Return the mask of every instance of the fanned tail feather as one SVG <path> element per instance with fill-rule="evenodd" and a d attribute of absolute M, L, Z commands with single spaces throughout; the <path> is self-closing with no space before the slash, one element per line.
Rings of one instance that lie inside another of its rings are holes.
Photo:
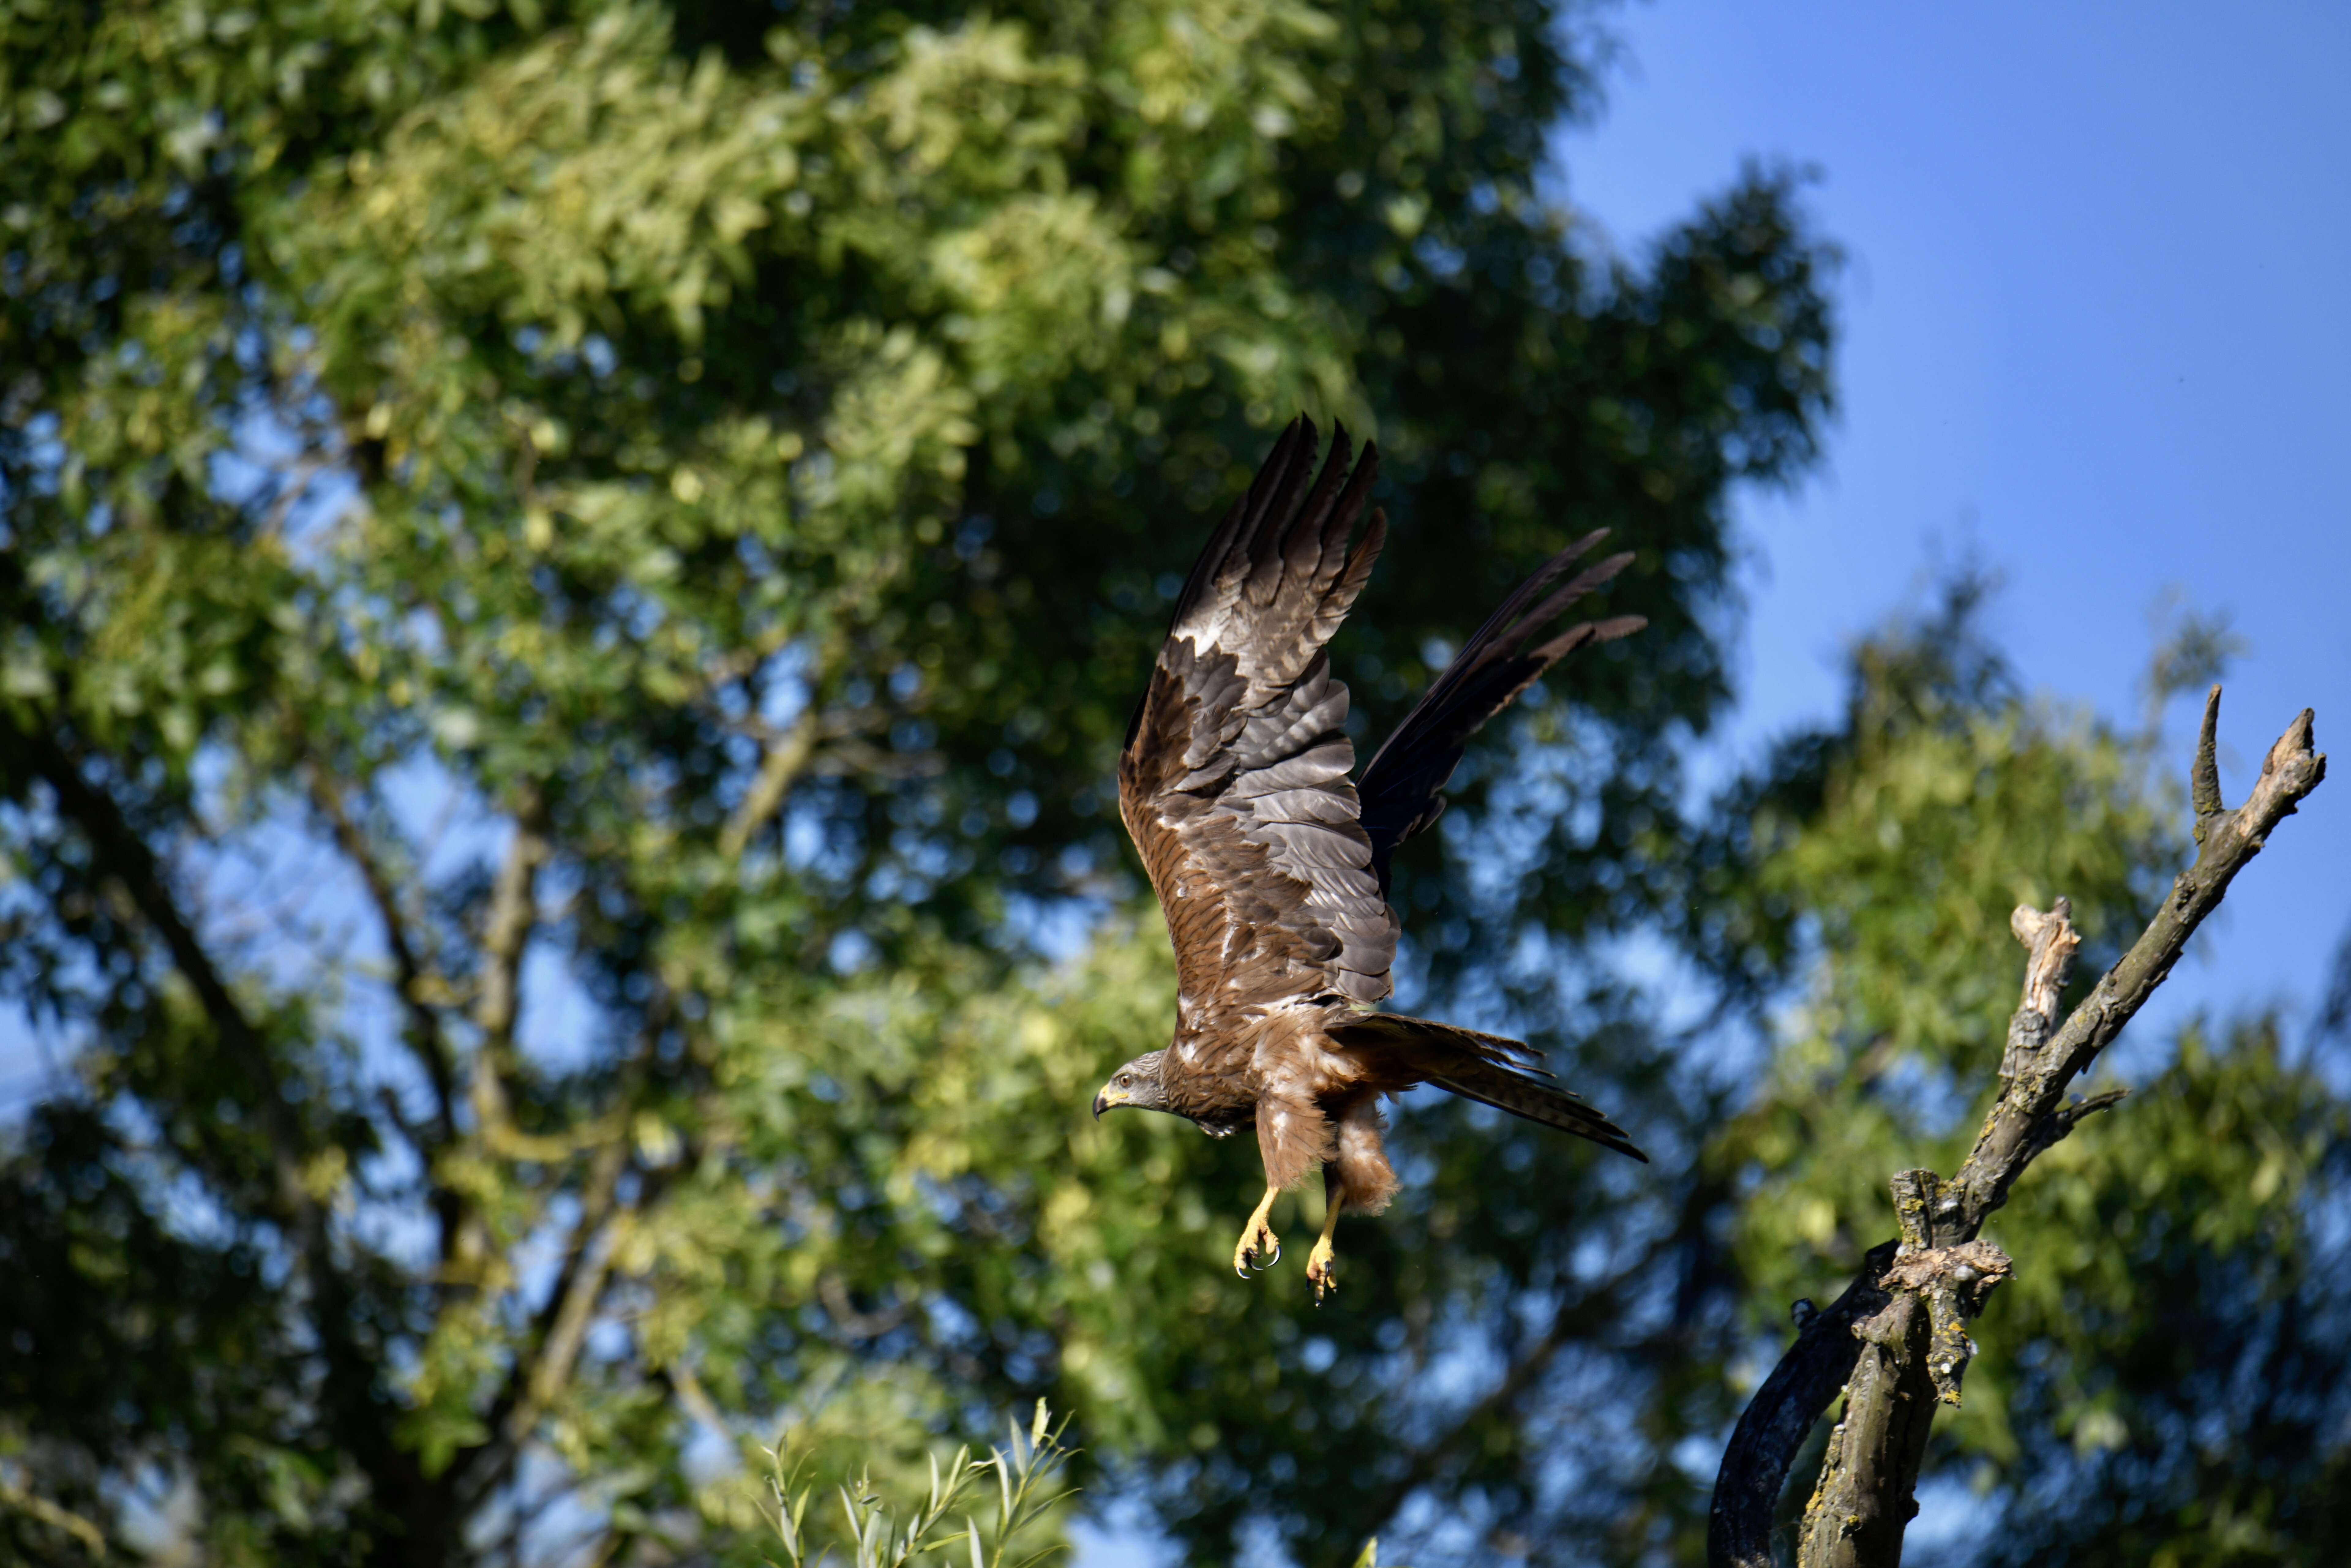
<path fill-rule="evenodd" d="M 1647 1156 L 1609 1119 L 1573 1093 L 1536 1079 L 1553 1076 L 1536 1065 L 1543 1054 L 1524 1042 L 1427 1019 L 1393 1014 L 1365 1014 L 1329 1031 L 1335 1041 L 1349 1048 L 1391 1053 L 1424 1082 L 1525 1119 L 1565 1131 L 1647 1163 Z"/>
<path fill-rule="evenodd" d="M 1473 1059 L 1450 1066 L 1443 1074 L 1431 1076 L 1426 1082 L 1447 1092 L 1525 1119 L 1573 1134 L 1647 1164 L 1647 1156 L 1609 1119 L 1570 1092 L 1525 1078 L 1515 1072 Z"/>

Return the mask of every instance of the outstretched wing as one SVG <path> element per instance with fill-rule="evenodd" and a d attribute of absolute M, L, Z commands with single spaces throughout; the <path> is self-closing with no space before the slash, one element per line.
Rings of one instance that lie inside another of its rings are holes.
<path fill-rule="evenodd" d="M 1190 573 L 1144 696 L 1131 723 L 1119 769 L 1121 811 L 1165 914 L 1179 970 L 1179 1007 L 1187 1030 L 1236 1008 L 1334 991 L 1367 1002 L 1387 995 L 1396 927 L 1373 869 L 1374 846 L 1358 820 L 1352 744 L 1343 730 L 1350 695 L 1331 674 L 1324 648 L 1366 581 L 1385 532 L 1378 512 L 1351 553 L 1348 545 L 1377 471 L 1374 447 L 1351 469 L 1343 430 L 1314 478 L 1315 427 L 1302 418 L 1287 428 L 1246 495 L 1223 519 Z"/>
<path fill-rule="evenodd" d="M 1390 885 L 1390 859 L 1397 844 L 1437 821 L 1446 805 L 1441 791 L 1461 760 L 1469 737 L 1562 658 L 1586 643 L 1624 636 L 1646 625 L 1639 615 L 1582 622 L 1536 645 L 1532 640 L 1583 595 L 1606 583 L 1635 558 L 1627 551 L 1597 561 L 1546 594 L 1560 574 L 1607 536 L 1601 528 L 1568 545 L 1519 587 L 1474 633 L 1376 753 L 1359 783 L 1360 821 L 1373 850 L 1372 865 L 1383 897 Z"/>

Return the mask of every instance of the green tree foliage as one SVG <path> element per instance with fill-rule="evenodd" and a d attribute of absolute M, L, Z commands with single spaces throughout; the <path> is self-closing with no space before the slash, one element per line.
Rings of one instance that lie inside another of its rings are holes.
<path fill-rule="evenodd" d="M 1514 3 L 787 8 L 315 0 L 249 10 L 16 0 L 0 38 L 0 986 L 73 1077 L 7 1129 L 0 1196 L 0 1540 L 22 1556 L 71 1561 L 89 1534 L 180 1533 L 221 1563 L 663 1560 L 759 1550 L 757 1440 L 789 1421 L 822 1454 L 868 1455 L 885 1495 L 918 1495 L 921 1456 L 1045 1395 L 1073 1415 L 1092 1481 L 1125 1489 L 1206 1561 L 1267 1525 L 1304 1562 L 1344 1563 L 1376 1528 L 1416 1562 L 1687 1560 L 1703 1520 L 1702 1448 L 1733 1412 L 1760 1320 L 1885 1229 L 1876 1182 L 1959 1134 L 2013 984 L 2007 904 L 2063 891 L 2110 942 L 2168 873 L 2177 847 L 2144 741 L 2019 700 L 1994 668 L 1895 638 L 1865 655 L 1846 724 L 1792 744 L 1703 825 L 1685 821 L 1679 748 L 1724 702 L 1728 487 L 1800 473 L 1829 406 L 1827 254 L 1773 177 L 1750 173 L 1632 266 L 1590 259 L 1534 192 L 1547 131 L 1594 101 L 1581 15 Z M 1481 746 L 1445 826 L 1400 866 L 1412 1003 L 1528 1035 L 1661 1158 L 1643 1173 L 1458 1103 L 1401 1110 L 1405 1194 L 1385 1219 L 1343 1228 L 1342 1294 L 1318 1315 L 1294 1270 L 1243 1286 L 1225 1266 L 1254 1158 L 1174 1123 L 1084 1116 L 1103 1070 L 1166 1037 L 1172 965 L 1107 808 L 1111 759 L 1177 574 L 1284 418 L 1301 408 L 1380 438 L 1394 542 L 1338 657 L 1373 733 L 1513 579 L 1570 536 L 1605 523 L 1638 555 L 1611 601 L 1651 629 L 1574 667 Z M 2316 1077 L 2261 1034 L 2222 1031 L 2055 1159 L 2002 1219 L 2022 1275 L 1994 1312 L 1952 1454 L 2032 1518 L 2032 1466 L 2062 1452 L 2122 1508 L 2170 1486 L 2181 1540 L 2201 1529 L 2163 1434 L 2199 1415 L 2160 1372 L 2176 1333 L 2145 1281 L 2197 1278 L 2165 1306 L 2222 1325 L 2324 1297 L 2313 1229 L 2342 1140 Z M 1764 1065 L 1677 1026 L 1612 962 L 1621 938 L 1662 930 L 1687 948 L 1689 985 L 1751 1021 Z M 2220 1445 L 2248 1517 L 2296 1541 L 2292 1488 Z M 2275 1451 L 2328 1419 L 2283 1406 L 2250 1421 Z M 2199 1376 L 2251 1376 L 2203 1330 Z M 2117 1252 L 2082 1217 L 2145 1216 Z"/>
<path fill-rule="evenodd" d="M 2147 1123 L 2074 1157 L 2070 1181 L 2038 1205 L 2059 1289 L 2042 1288 L 1999 1337 L 2018 1365 L 2005 1381 L 1999 1463 L 1984 1479 L 2001 1484 L 2006 1524 L 1991 1561 L 2015 1563 L 2055 1558 L 2089 1564 L 2323 1562 L 2351 1526 L 2344 1503 L 2351 1486 L 2351 1324 L 2346 1323 L 2345 1178 L 2351 1174 L 2351 1115 L 2336 1088 L 2262 1020 L 2217 1041 L 2202 1026 L 2183 1033 L 2175 1062 L 2132 1097 L 2128 1111 Z"/>
<path fill-rule="evenodd" d="M 1308 1335 L 1294 1278 L 1247 1292 L 1214 1267 L 1241 1162 L 1176 1128 L 1092 1128 L 1082 1111 L 1101 1068 L 1165 1037 L 1171 988 L 1155 931 L 1115 924 L 1072 970 L 1031 974 L 1026 955 L 1135 894 L 1105 800 L 1111 758 L 1174 579 L 1281 421 L 1300 407 L 1382 440 L 1393 554 L 1343 657 L 1369 716 L 1391 716 L 1505 585 L 1572 533 L 1605 522 L 1641 553 L 1613 606 L 1651 617 L 1642 659 L 1592 659 L 1575 726 L 1548 707 L 1520 727 L 1561 826 L 1515 885 L 1469 886 L 1428 849 L 1409 873 L 1433 986 L 1480 971 L 1468 934 L 1550 925 L 1570 944 L 1635 923 L 1663 884 L 1643 864 L 1677 798 L 1671 741 L 1722 701 L 1726 486 L 1795 471 L 1828 404 L 1824 256 L 1770 177 L 1737 183 L 1637 268 L 1582 258 L 1533 188 L 1547 131 L 1591 101 L 1574 24 L 1541 4 L 729 8 L 329 0 L 246 10 L 19 3 L 1 23 L 0 785 L 8 995 L 75 1075 L 11 1134 L 4 1209 L 11 1343 L 0 1412 L 16 1545 L 75 1551 L 57 1517 L 192 1535 L 219 1562 L 443 1561 L 540 1552 L 566 1527 L 643 1558 L 750 1521 L 737 1479 L 688 1457 L 790 1420 L 906 1460 L 967 1413 L 1053 1393 L 1107 1459 L 1204 1544 L 1262 1516 L 1309 1543 L 1360 1539 L 1407 1491 L 1519 1475 L 1541 1440 L 1448 1437 L 1438 1351 L 1517 1320 L 1520 1291 L 1565 1269 L 1564 1223 L 1626 1178 L 1456 1114 L 1429 1121 L 1420 1212 L 1359 1246 L 1351 1318 Z M 1652 1048 L 1625 1053 L 1627 1093 L 1663 1072 Z"/>

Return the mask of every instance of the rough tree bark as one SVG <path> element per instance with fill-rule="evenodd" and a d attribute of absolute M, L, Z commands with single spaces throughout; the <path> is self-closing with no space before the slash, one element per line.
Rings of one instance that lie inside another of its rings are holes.
<path fill-rule="evenodd" d="M 1719 1469 L 1708 1524 L 1710 1568 L 1771 1568 L 1772 1516 L 1796 1452 L 1834 1397 L 1845 1397 L 1796 1542 L 1799 1568 L 1890 1568 L 1898 1562 L 1933 1416 L 1939 1405 L 1956 1405 L 1974 1346 L 1964 1327 L 2011 1269 L 2010 1260 L 1978 1233 L 2032 1161 L 2085 1117 L 2123 1099 L 2119 1088 L 2068 1103 L 2065 1092 L 2164 980 L 2197 927 L 2220 904 L 2232 877 L 2263 848 L 2267 834 L 2324 779 L 2325 757 L 2314 749 L 2312 711 L 2304 710 L 2272 747 L 2246 802 L 2231 811 L 2221 807 L 2215 752 L 2220 687 L 2209 694 L 2190 784 L 2199 852 L 2142 935 L 2059 1027 L 2057 1009 L 2078 939 L 2063 897 L 2046 913 L 2019 906 L 2011 926 L 2029 950 L 2022 999 L 2011 1021 L 2000 1068 L 2000 1093 L 1959 1173 L 1948 1183 L 1928 1169 L 1895 1174 L 1890 1187 L 1900 1237 L 1872 1250 L 1838 1301 L 1808 1322 L 1740 1417 Z"/>

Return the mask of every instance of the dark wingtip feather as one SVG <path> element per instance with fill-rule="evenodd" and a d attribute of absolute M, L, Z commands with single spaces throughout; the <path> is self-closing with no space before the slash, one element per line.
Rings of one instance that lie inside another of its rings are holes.
<path fill-rule="evenodd" d="M 1527 652 L 1527 659 L 1546 668 L 1568 653 L 1587 643 L 1616 640 L 1642 630 L 1648 623 L 1645 616 L 1626 615 L 1593 622 L 1581 622 L 1550 641 Z"/>
<path fill-rule="evenodd" d="M 1363 824 L 1373 841 L 1374 865 L 1385 890 L 1390 857 L 1396 845 L 1436 821 L 1441 807 L 1441 794 L 1472 735 L 1562 657 L 1583 644 L 1625 636 L 1646 624 L 1646 618 L 1633 615 L 1576 624 L 1538 646 L 1528 645 L 1578 599 L 1613 580 L 1636 556 L 1625 550 L 1594 562 L 1554 588 L 1558 578 L 1609 534 L 1603 528 L 1593 530 L 1558 551 L 1512 591 L 1462 647 L 1374 755 L 1359 781 Z"/>

